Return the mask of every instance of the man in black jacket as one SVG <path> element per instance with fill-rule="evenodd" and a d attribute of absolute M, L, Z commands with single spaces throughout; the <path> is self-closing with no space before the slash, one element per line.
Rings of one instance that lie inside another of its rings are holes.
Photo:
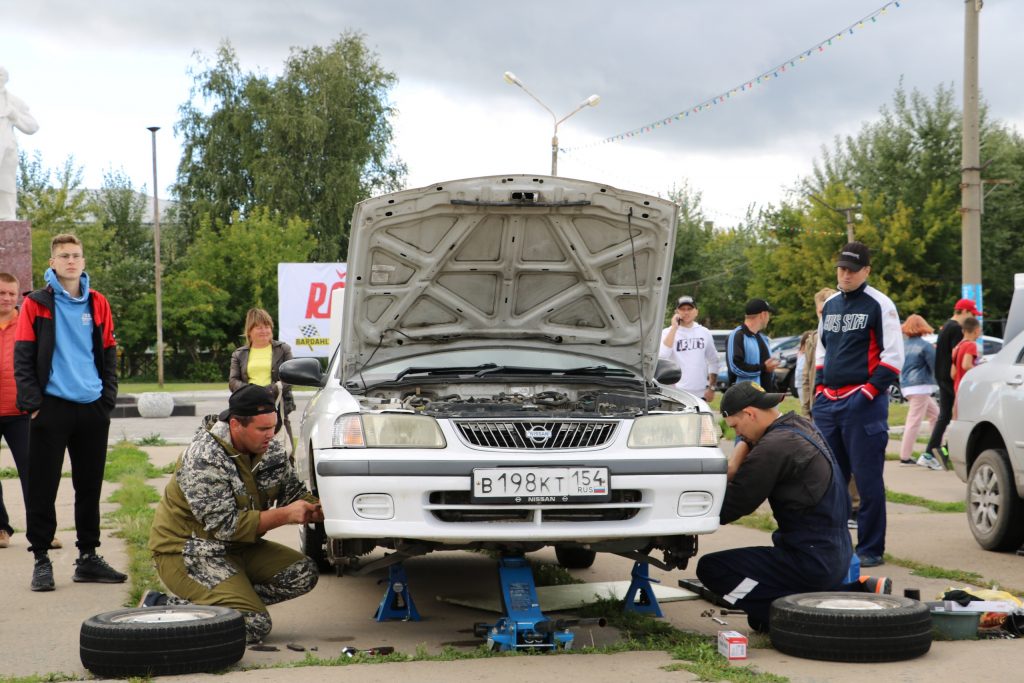
<path fill-rule="evenodd" d="M 850 506 L 845 480 L 826 442 L 810 421 L 792 411 L 782 416 L 777 407 L 785 395 L 768 393 L 757 383 L 744 382 L 731 387 L 724 395 L 720 407 L 728 425 L 741 437 L 729 465 L 727 489 L 719 519 L 724 525 L 753 512 L 767 499 L 779 527 L 772 535 L 773 547 L 751 547 L 722 551 L 703 556 L 697 564 L 697 576 L 706 588 L 747 613 L 750 626 L 756 630 L 767 630 L 771 602 L 776 598 L 804 592 L 835 590 L 869 590 L 873 592 L 891 592 L 890 579 L 865 577 L 846 584 L 853 550 L 847 525 Z"/>

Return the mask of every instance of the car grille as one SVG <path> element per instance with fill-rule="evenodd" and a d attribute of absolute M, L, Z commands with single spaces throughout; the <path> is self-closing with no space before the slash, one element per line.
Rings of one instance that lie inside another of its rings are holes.
<path fill-rule="evenodd" d="M 614 421 L 537 421 L 524 420 L 520 421 L 455 421 L 455 426 L 460 436 L 468 445 L 483 448 L 528 450 L 549 450 L 591 448 L 601 446 L 612 440 L 618 423 Z"/>
<path fill-rule="evenodd" d="M 428 508 L 435 518 L 442 522 L 455 523 L 523 523 L 536 524 L 560 522 L 600 522 L 628 520 L 634 518 L 645 505 L 640 491 L 624 489 L 612 492 L 610 502 L 584 505 L 551 505 L 526 507 L 509 505 L 477 505 L 472 503 L 469 491 L 435 491 L 430 494 Z"/>

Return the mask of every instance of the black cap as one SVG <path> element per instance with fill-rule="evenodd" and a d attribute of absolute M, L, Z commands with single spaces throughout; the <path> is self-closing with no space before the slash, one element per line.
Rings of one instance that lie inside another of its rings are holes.
<path fill-rule="evenodd" d="M 720 404 L 721 413 L 724 418 L 733 415 L 745 408 L 751 406 L 764 409 L 775 407 L 785 398 L 785 394 L 779 393 L 767 393 L 761 385 L 755 382 L 745 381 L 734 385 L 725 392 Z"/>
<path fill-rule="evenodd" d="M 854 241 L 846 244 L 838 254 L 836 263 L 836 267 L 842 267 L 855 272 L 859 271 L 864 267 L 870 265 L 870 250 L 866 245 L 858 241 Z"/>
<path fill-rule="evenodd" d="M 695 302 L 692 296 L 684 295 L 679 297 L 677 301 L 676 308 L 687 305 L 697 308 Z"/>
<path fill-rule="evenodd" d="M 755 298 L 750 300 L 746 303 L 745 310 L 745 315 L 756 315 L 764 312 L 775 313 L 775 309 L 764 299 Z"/>
<path fill-rule="evenodd" d="M 275 395 L 270 388 L 257 385 L 249 384 L 230 395 L 228 409 L 220 413 L 219 417 L 220 421 L 228 421 L 232 416 L 239 417 L 262 415 L 276 412 Z"/>

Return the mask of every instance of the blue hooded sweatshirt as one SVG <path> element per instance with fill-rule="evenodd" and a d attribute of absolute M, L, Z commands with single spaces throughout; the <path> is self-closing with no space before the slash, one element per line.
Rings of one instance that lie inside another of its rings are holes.
<path fill-rule="evenodd" d="M 93 331 L 94 325 L 89 299 L 89 279 L 86 273 L 81 274 L 81 296 L 73 299 L 65 290 L 51 267 L 44 273 L 44 279 L 53 289 L 55 294 L 54 301 L 55 347 L 52 360 L 50 378 L 45 390 L 45 394 L 82 404 L 92 403 L 101 397 L 102 383 L 96 368 L 93 352 Z"/>

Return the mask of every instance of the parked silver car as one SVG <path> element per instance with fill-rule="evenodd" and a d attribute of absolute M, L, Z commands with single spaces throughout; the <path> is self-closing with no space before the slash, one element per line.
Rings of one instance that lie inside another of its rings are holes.
<path fill-rule="evenodd" d="M 946 430 L 950 458 L 957 475 L 967 483 L 967 511 L 969 526 L 978 543 L 987 550 L 1014 550 L 1024 543 L 1024 415 L 1024 333 L 1011 334 L 1024 323 L 1024 289 L 1018 286 L 1014 302 L 1008 321 L 1004 344 L 997 354 L 985 356 L 985 362 L 968 371 L 961 382 L 956 400 L 956 417 Z"/>

